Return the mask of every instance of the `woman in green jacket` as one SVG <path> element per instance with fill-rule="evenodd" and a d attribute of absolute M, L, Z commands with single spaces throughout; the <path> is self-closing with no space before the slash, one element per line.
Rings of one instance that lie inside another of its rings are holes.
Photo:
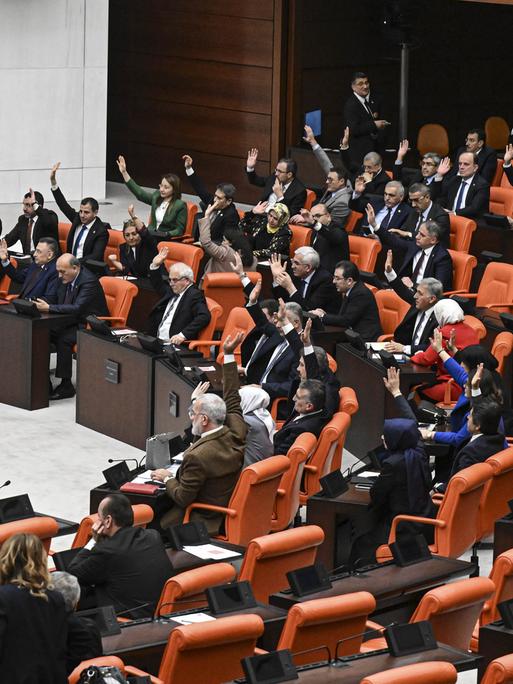
<path fill-rule="evenodd" d="M 158 189 L 152 192 L 142 189 L 128 174 L 124 157 L 120 155 L 116 160 L 121 174 L 128 189 L 141 201 L 152 206 L 148 228 L 152 230 L 156 230 L 167 234 L 167 238 L 181 236 L 184 232 L 187 220 L 187 206 L 181 199 L 180 179 L 174 174 L 169 173 L 163 176 Z"/>

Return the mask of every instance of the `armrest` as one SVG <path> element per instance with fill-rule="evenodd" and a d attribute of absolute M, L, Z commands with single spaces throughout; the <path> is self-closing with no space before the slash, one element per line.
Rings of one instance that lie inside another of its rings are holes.
<path fill-rule="evenodd" d="M 165 684 L 165 682 L 157 677 L 154 676 L 133 666 L 129 666 L 125 665 L 125 674 L 142 677 L 150 677 L 151 684 Z"/>
<path fill-rule="evenodd" d="M 487 308 L 493 309 L 494 308 L 506 308 L 511 311 L 513 310 L 513 303 L 492 303 L 487 305 Z"/>
<path fill-rule="evenodd" d="M 286 495 L 287 491 L 281 488 L 278 488 L 277 492 L 277 496 L 282 497 Z"/>
<path fill-rule="evenodd" d="M 463 295 L 466 297 L 468 297 L 468 295 L 467 291 L 463 290 L 454 290 L 450 291 L 444 292 L 444 297 L 448 297 L 452 295 L 459 294 Z"/>
<path fill-rule="evenodd" d="M 307 471 L 314 473 L 318 472 L 318 468 L 316 466 L 308 465 L 310 464 L 305 464 L 304 466 L 304 470 Z"/>
<path fill-rule="evenodd" d="M 379 623 L 375 622 L 371 620 L 367 620 L 365 625 L 365 629 L 368 630 L 380 630 L 384 629 L 384 626 Z"/>
<path fill-rule="evenodd" d="M 444 497 L 444 495 L 440 493 L 436 493 L 431 496 L 432 503 L 436 506 L 440 506 L 443 501 Z"/>
<path fill-rule="evenodd" d="M 384 334 L 380 336 L 379 336 L 377 341 L 380 342 L 384 342 L 393 340 L 394 335 L 392 334 Z"/>
<path fill-rule="evenodd" d="M 194 340 L 190 342 L 189 343 L 189 349 L 194 349 L 198 347 L 199 346 L 206 346 L 204 345 L 220 347 L 219 346 L 221 345 L 221 340 Z"/>
<path fill-rule="evenodd" d="M 396 534 L 399 523 L 408 521 L 413 522 L 432 525 L 436 527 L 443 528 L 446 526 L 446 522 L 441 520 L 417 516 L 407 515 L 399 515 L 394 517 L 392 524 L 390 533 L 388 543 L 389 544 L 396 541 Z"/>
<path fill-rule="evenodd" d="M 257 647 L 255 647 L 254 651 L 254 655 L 263 655 L 268 653 L 269 652 L 265 650 Z"/>
<path fill-rule="evenodd" d="M 237 514 L 237 510 L 209 504 L 193 503 L 187 507 L 184 518 L 183 522 L 189 522 L 190 514 L 192 510 L 197 509 L 209 510 L 211 511 L 220 512 L 230 516 L 231 517 L 235 517 Z"/>

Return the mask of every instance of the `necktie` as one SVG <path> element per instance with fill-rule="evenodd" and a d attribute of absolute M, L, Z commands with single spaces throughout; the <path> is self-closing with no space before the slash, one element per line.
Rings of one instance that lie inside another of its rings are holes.
<path fill-rule="evenodd" d="M 415 229 L 414 238 L 418 231 L 423 221 L 424 221 L 424 217 L 422 211 L 419 215 Z"/>
<path fill-rule="evenodd" d="M 24 283 L 20 294 L 24 295 L 24 296 L 28 295 L 38 280 L 42 273 L 44 269 L 37 267 L 32 269 L 30 273 L 26 278 Z"/>
<path fill-rule="evenodd" d="M 420 336 L 420 332 L 426 315 L 423 311 L 418 321 L 413 334 L 412 341 L 413 345 L 419 344 L 418 343 L 417 337 Z"/>
<path fill-rule="evenodd" d="M 416 284 L 421 269 L 423 265 L 425 260 L 425 256 L 426 256 L 424 251 L 422 251 L 420 257 L 417 262 L 414 268 L 412 275 L 412 280 L 414 284 Z"/>
<path fill-rule="evenodd" d="M 83 224 L 85 225 L 82 225 L 74 244 L 72 252 L 73 256 L 77 256 L 77 252 L 81 242 L 81 240 L 86 229 L 87 229 L 87 225 Z"/>
<path fill-rule="evenodd" d="M 300 295 L 304 298 L 306 293 L 307 285 L 306 281 L 305 280 L 301 280 L 299 284 L 299 289 Z"/>
<path fill-rule="evenodd" d="M 158 337 L 161 339 L 167 339 L 171 336 L 169 335 L 171 323 L 171 315 L 176 305 L 179 298 L 175 295 L 168 303 L 167 307 L 158 330 Z"/>
<path fill-rule="evenodd" d="M 28 229 L 27 236 L 28 238 L 27 243 L 28 251 L 31 251 L 32 233 L 34 222 L 33 218 L 29 218 L 28 223 Z"/>
<path fill-rule="evenodd" d="M 366 100 L 364 100 L 364 105 L 366 109 L 371 117 L 372 118 L 374 118 L 373 113 L 371 109 L 368 101 Z"/>
<path fill-rule="evenodd" d="M 393 209 L 389 208 L 388 207 L 386 216 L 385 216 L 380 225 L 380 228 L 384 228 L 384 229 L 388 228 L 390 222 L 392 210 Z"/>
<path fill-rule="evenodd" d="M 285 339 L 281 344 L 277 346 L 271 357 L 262 377 L 259 384 L 261 384 L 267 381 L 267 378 L 273 368 L 276 364 L 278 360 L 288 347 L 288 343 Z"/>
<path fill-rule="evenodd" d="M 457 196 L 454 211 L 458 211 L 462 206 L 463 200 L 463 196 L 466 185 L 466 181 L 462 179 L 461 183 Z"/>
<path fill-rule="evenodd" d="M 64 300 L 64 304 L 68 304 L 71 303 L 73 290 L 72 283 L 69 283 L 67 286 Z"/>

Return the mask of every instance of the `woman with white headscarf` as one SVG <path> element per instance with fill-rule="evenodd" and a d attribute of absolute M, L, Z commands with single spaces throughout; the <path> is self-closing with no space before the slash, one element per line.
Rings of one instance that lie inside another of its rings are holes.
<path fill-rule="evenodd" d="M 272 438 L 275 430 L 275 424 L 267 408 L 270 403 L 270 398 L 268 393 L 260 387 L 250 386 L 240 387 L 241 408 L 243 413 L 243 417 L 248 429 L 246 440 L 244 467 L 273 455 L 274 449 Z"/>
<path fill-rule="evenodd" d="M 462 308 L 452 299 L 442 299 L 434 306 L 434 314 L 442 334 L 444 350 L 453 355 L 459 350 L 471 345 L 478 344 L 479 339 L 475 330 L 464 322 L 464 314 Z M 443 401 L 444 399 L 446 385 L 451 376 L 450 376 L 434 347 L 430 346 L 424 351 L 418 352 L 411 357 L 411 362 L 419 365 L 430 366 L 437 364 L 437 375 L 435 383 L 428 387 L 423 388 L 419 393 L 425 398 L 435 402 Z M 456 402 L 461 392 L 461 387 L 454 383 L 451 387 L 451 400 Z"/>

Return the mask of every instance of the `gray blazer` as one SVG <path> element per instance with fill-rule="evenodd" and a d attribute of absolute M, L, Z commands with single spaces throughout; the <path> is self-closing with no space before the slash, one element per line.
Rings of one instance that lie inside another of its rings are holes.
<path fill-rule="evenodd" d="M 262 460 L 274 454 L 274 447 L 265 424 L 256 416 L 252 413 L 248 413 L 243 416 L 247 427 L 246 445 L 244 459 L 244 467 Z"/>
<path fill-rule="evenodd" d="M 352 186 L 348 179 L 346 186 L 327 199 L 323 195 L 319 202 L 325 204 L 332 217 L 333 223 L 341 227 L 345 226 L 345 224 L 350 213 L 348 202 L 352 195 Z M 320 146 L 313 150 L 315 157 L 323 170 L 326 174 L 334 167 L 325 151 Z"/>

